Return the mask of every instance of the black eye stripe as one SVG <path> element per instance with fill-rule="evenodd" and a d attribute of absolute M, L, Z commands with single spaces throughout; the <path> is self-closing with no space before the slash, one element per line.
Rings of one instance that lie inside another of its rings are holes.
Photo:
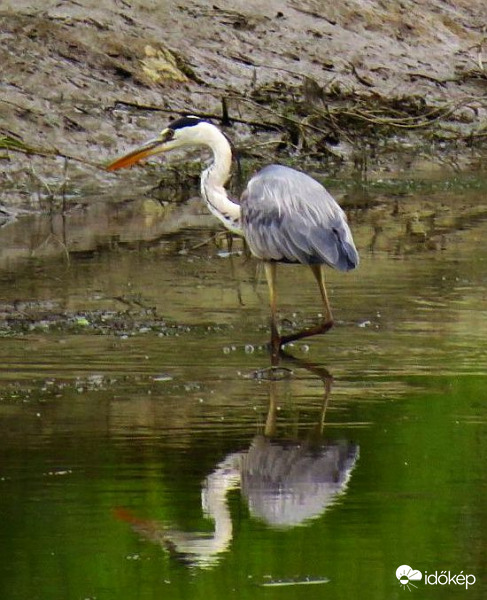
<path fill-rule="evenodd" d="M 175 120 L 170 123 L 167 128 L 174 131 L 182 128 L 194 126 L 203 121 L 204 120 L 194 116 L 186 116 Z"/>

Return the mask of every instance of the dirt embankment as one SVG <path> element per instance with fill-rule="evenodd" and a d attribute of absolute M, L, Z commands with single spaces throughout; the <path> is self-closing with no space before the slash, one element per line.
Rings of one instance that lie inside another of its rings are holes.
<path fill-rule="evenodd" d="M 36 1 L 4 0 L 0 12 L 0 151 L 2 204 L 7 207 L 36 205 L 36 187 L 47 189 L 66 184 L 66 159 L 70 190 L 79 191 L 86 184 L 93 192 L 114 181 L 96 166 L 164 127 L 164 122 L 180 112 L 211 116 L 233 126 L 231 133 L 243 151 L 260 159 L 285 160 L 298 152 L 299 160 L 353 164 L 358 167 L 388 160 L 397 146 L 444 153 L 453 150 L 455 155 L 480 161 L 487 136 L 487 38 L 484 0 L 403 0 L 395 3 L 378 0 L 344 0 L 332 3 L 315 0 L 259 1 L 225 0 L 216 4 L 201 1 L 127 0 Z"/>

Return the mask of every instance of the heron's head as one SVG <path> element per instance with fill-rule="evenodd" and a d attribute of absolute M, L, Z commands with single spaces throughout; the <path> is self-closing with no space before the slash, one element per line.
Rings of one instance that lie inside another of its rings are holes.
<path fill-rule="evenodd" d="M 172 121 L 157 137 L 150 140 L 107 165 L 106 169 L 111 171 L 130 166 L 145 158 L 170 151 L 179 148 L 201 145 L 208 145 L 215 131 L 219 133 L 218 129 L 211 123 L 195 116 L 186 116 Z"/>

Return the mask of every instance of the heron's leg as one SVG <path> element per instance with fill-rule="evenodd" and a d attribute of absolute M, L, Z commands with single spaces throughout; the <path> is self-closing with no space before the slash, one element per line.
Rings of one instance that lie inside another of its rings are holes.
<path fill-rule="evenodd" d="M 281 341 L 278 329 L 277 320 L 276 285 L 275 286 L 276 278 L 276 272 L 277 266 L 275 262 L 264 262 L 265 272 L 269 290 L 269 296 L 271 316 L 271 349 L 273 357 L 277 357 L 281 343 Z"/>
<path fill-rule="evenodd" d="M 319 287 L 323 302 L 325 314 L 325 319 L 324 317 L 323 323 L 329 323 L 333 324 L 333 319 L 331 309 L 329 302 L 324 279 L 324 270 L 323 265 L 319 264 L 315 265 L 309 265 L 317 282 Z"/>
<path fill-rule="evenodd" d="M 280 338 L 280 345 L 292 342 L 301 339 L 319 334 L 326 333 L 333 325 L 332 313 L 328 299 L 324 280 L 323 267 L 322 265 L 309 265 L 317 282 L 319 287 L 323 302 L 324 310 L 324 317 L 322 323 L 316 326 L 309 328 L 284 336 Z"/>

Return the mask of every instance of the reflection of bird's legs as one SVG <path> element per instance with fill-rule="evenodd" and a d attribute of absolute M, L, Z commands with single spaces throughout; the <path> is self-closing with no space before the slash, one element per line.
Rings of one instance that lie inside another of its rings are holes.
<path fill-rule="evenodd" d="M 320 416 L 320 420 L 318 432 L 321 437 L 323 434 L 326 416 L 327 407 L 332 385 L 332 377 L 330 376 L 323 379 L 324 383 L 324 394 L 321 412 Z"/>
<path fill-rule="evenodd" d="M 272 437 L 276 435 L 277 406 L 276 395 L 276 381 L 269 381 L 269 404 L 268 413 L 266 419 L 264 434 L 267 437 Z"/>
<path fill-rule="evenodd" d="M 295 333 L 280 337 L 280 345 L 284 344 L 315 335 L 325 333 L 333 326 L 333 320 L 330 305 L 328 299 L 324 280 L 323 265 L 317 264 L 312 264 L 310 267 L 318 284 L 322 298 L 324 307 L 324 317 L 322 323 L 316 326 L 299 331 Z"/>
<path fill-rule="evenodd" d="M 276 307 L 276 262 L 264 262 L 266 277 L 269 289 L 269 295 L 271 315 L 271 353 L 272 359 L 277 361 L 278 356 L 281 343 L 281 339 L 279 334 L 277 322 Z"/>

